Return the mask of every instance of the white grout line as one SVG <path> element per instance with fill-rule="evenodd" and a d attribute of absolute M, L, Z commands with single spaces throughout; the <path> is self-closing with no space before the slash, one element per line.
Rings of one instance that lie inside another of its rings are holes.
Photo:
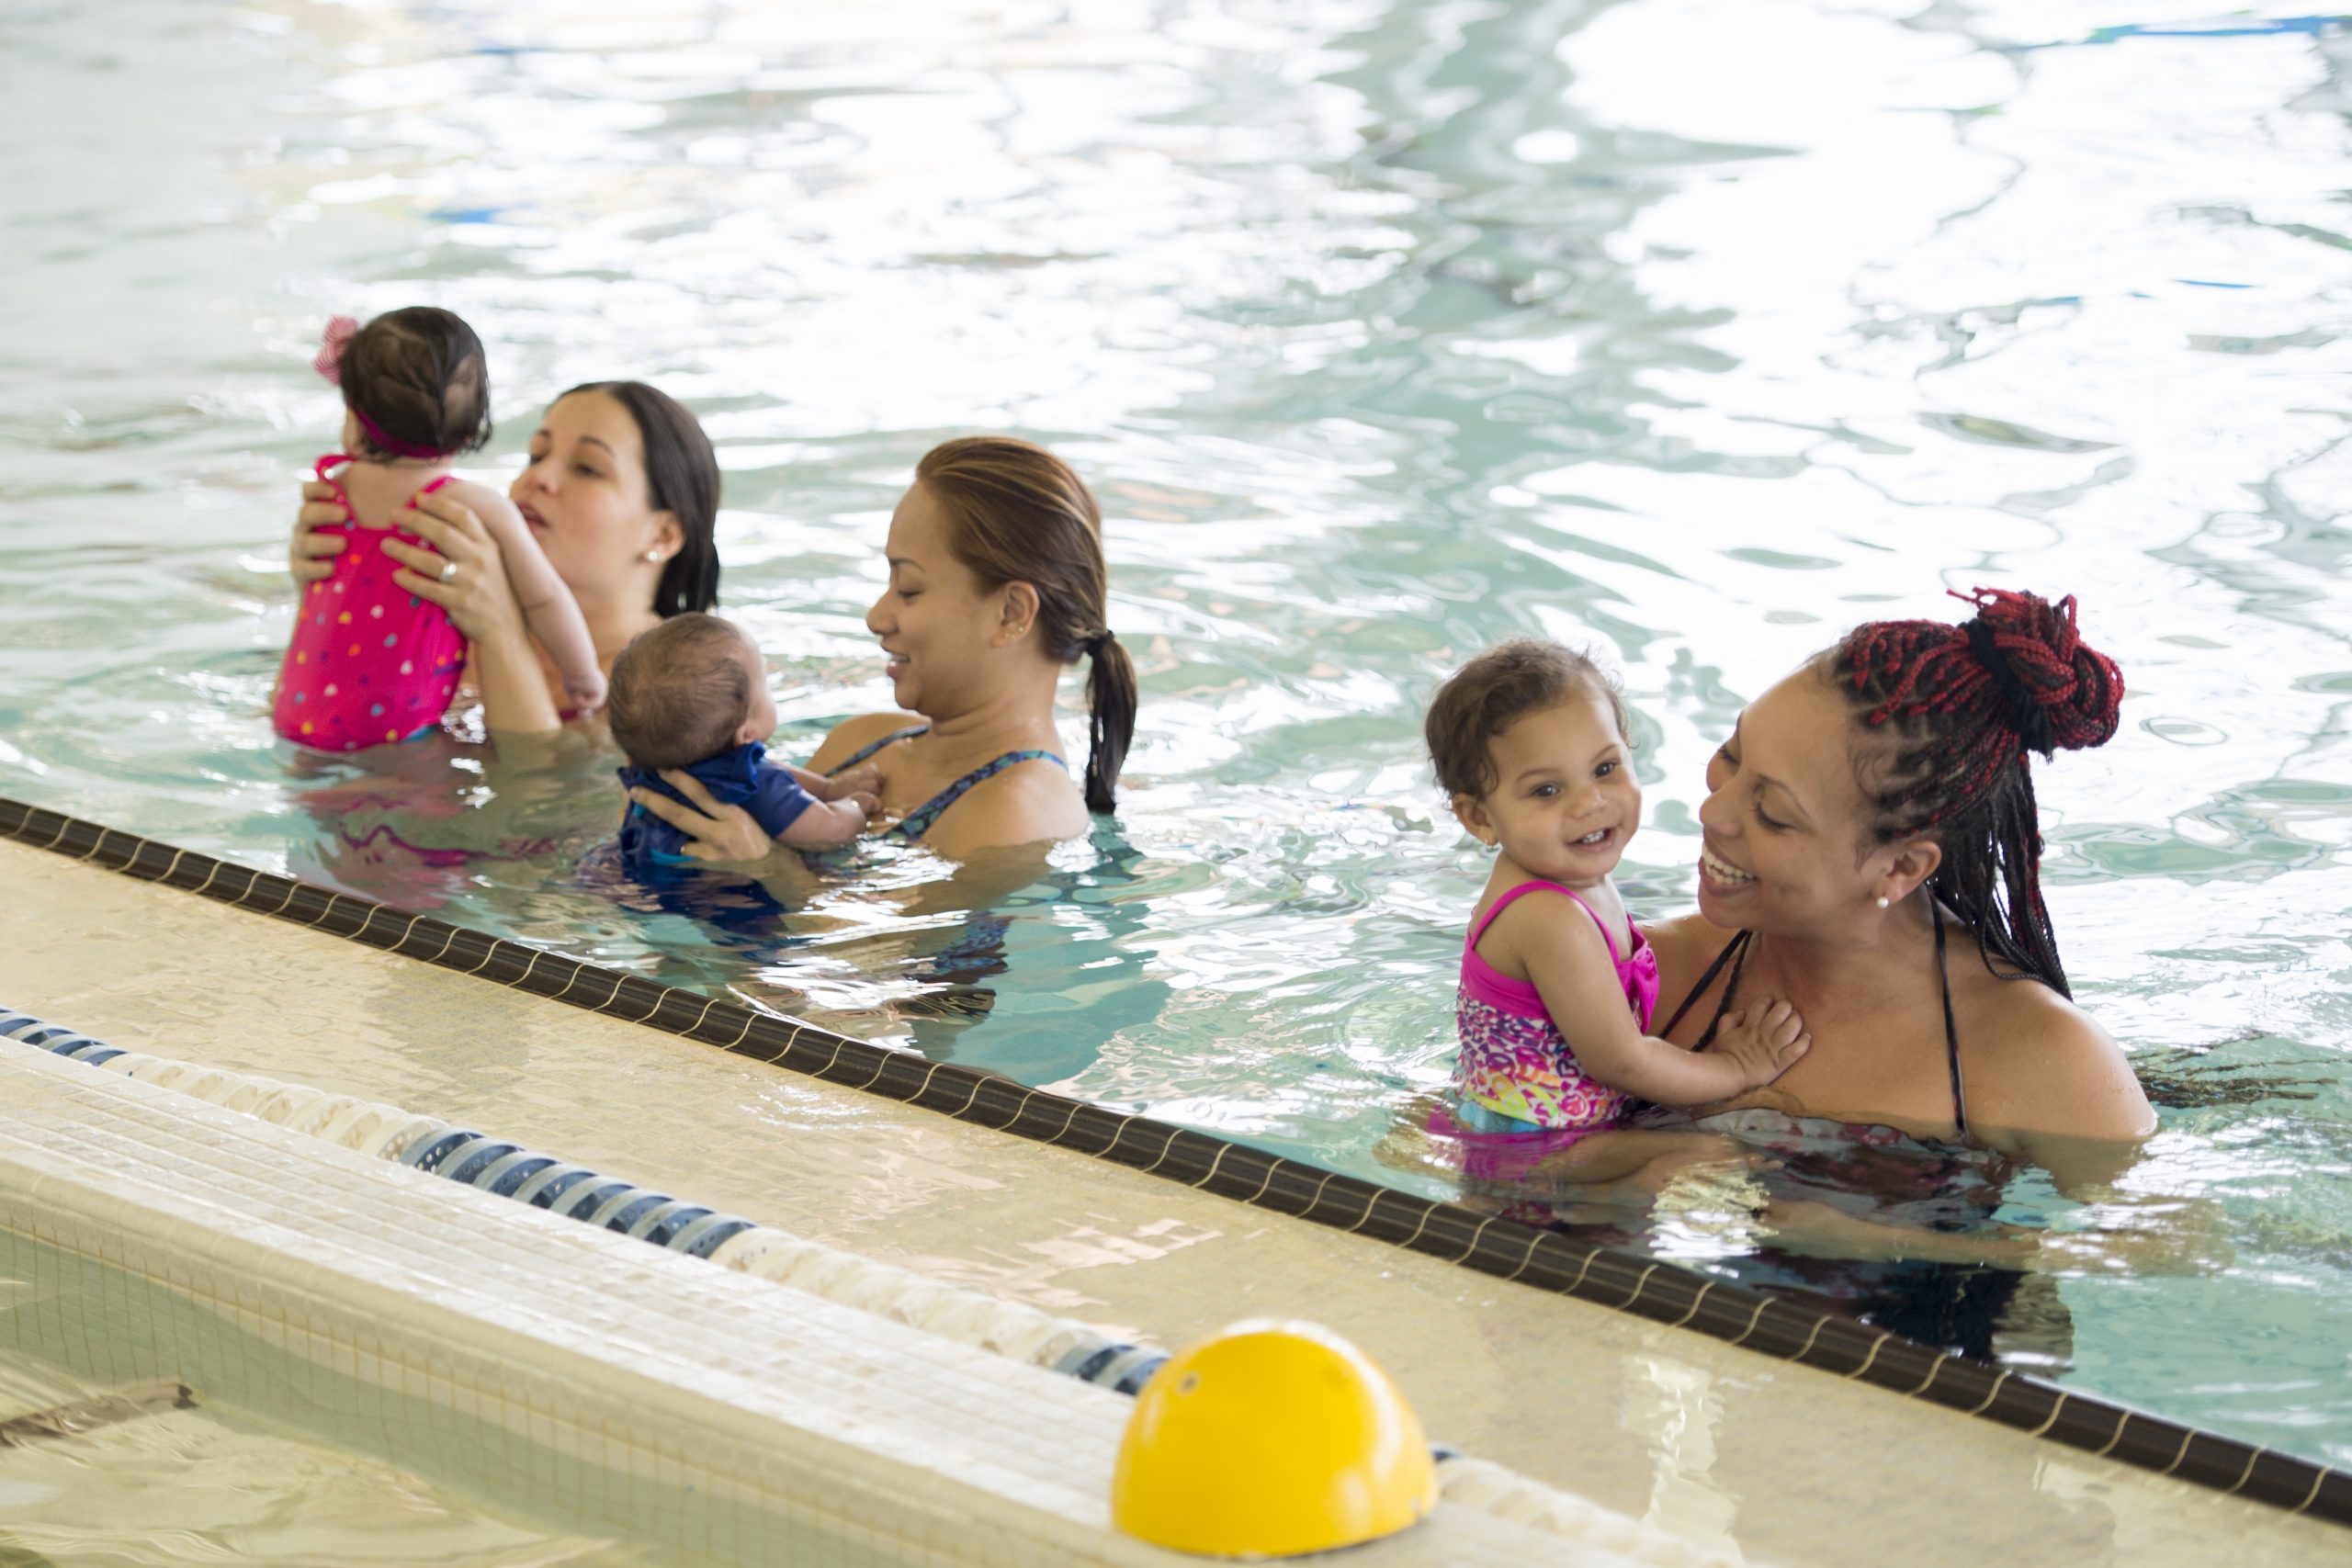
<path fill-rule="evenodd" d="M 1846 1376 L 1850 1380 L 1859 1380 L 1868 1372 L 1884 1345 L 1897 1337 L 1890 1333 L 1882 1333 L 1881 1337 L 1871 1344 L 1870 1350 L 1863 1362 L 1856 1369 Z"/>
<path fill-rule="evenodd" d="M 1994 1404 L 2011 1375 L 2007 1370 L 2002 1370 L 1998 1373 L 1985 1397 L 1979 1404 L 1964 1414 L 1973 1416 L 1981 1416 Z"/>
<path fill-rule="evenodd" d="M 1709 1280 L 1703 1282 L 1694 1297 L 1690 1306 L 1682 1316 L 1668 1326 L 1674 1328 L 1680 1328 L 1687 1325 L 1696 1314 L 1706 1297 L 1715 1286 L 1715 1280 Z"/>

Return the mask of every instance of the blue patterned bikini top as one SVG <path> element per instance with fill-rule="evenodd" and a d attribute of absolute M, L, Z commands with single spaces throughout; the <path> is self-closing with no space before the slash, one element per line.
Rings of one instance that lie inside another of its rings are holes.
<path fill-rule="evenodd" d="M 965 773 L 888 829 L 880 836 L 899 838 L 910 843 L 921 840 L 943 814 L 974 786 L 1021 762 L 1044 760 L 1068 770 L 1065 761 L 1054 753 L 1038 748 L 1008 751 Z M 864 762 L 888 745 L 928 733 L 928 725 L 899 729 L 866 745 L 828 773 L 829 778 Z"/>

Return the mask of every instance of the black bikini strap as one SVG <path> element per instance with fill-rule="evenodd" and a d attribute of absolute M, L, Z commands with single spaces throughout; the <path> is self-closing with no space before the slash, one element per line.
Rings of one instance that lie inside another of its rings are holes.
<path fill-rule="evenodd" d="M 1964 1110 L 1964 1098 L 1960 1051 L 1951 990 L 1946 949 L 1945 923 L 1939 903 L 1930 895 L 1940 991 L 1955 1120 L 1961 1135 L 1966 1136 L 1969 1131 Z"/>
<path fill-rule="evenodd" d="M 1705 1032 L 1692 1047 L 1694 1051 L 1705 1050 L 1712 1042 L 1736 997 L 1752 932 L 1745 930 L 1736 934 L 1716 956 L 1657 1035 L 1668 1037 L 1729 962 L 1732 965 L 1731 975 Z M 1962 1137 L 1969 1134 L 1964 1107 L 1964 1090 L 1956 1023 L 1950 986 L 1945 924 L 1939 904 L 1931 898 L 1938 966 L 1955 1121 Z"/>
<path fill-rule="evenodd" d="M 1712 1039 L 1736 987 L 1751 932 L 1744 930 L 1736 934 L 1719 953 L 1657 1034 L 1660 1039 L 1668 1036 L 1723 971 L 1726 964 L 1737 960 L 1721 1004 L 1704 1036 L 1695 1049 L 1702 1049 Z"/>

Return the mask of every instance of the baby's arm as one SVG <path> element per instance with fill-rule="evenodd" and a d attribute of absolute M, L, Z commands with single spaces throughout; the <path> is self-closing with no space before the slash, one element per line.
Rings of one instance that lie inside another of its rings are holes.
<path fill-rule="evenodd" d="M 517 509 L 508 498 L 483 485 L 458 480 L 443 489 L 479 516 L 497 544 L 508 581 L 533 635 L 560 671 L 572 705 L 584 714 L 603 705 L 607 686 L 586 623 L 571 592 L 554 570 Z"/>
<path fill-rule="evenodd" d="M 863 788 L 870 793 L 873 780 L 837 780 L 789 763 L 775 763 L 802 789 L 818 801 L 826 802 L 842 799 Z"/>
<path fill-rule="evenodd" d="M 1495 924 L 1512 924 L 1509 936 L 1554 1021 L 1567 1040 L 1580 1067 L 1597 1081 L 1659 1105 L 1684 1106 L 1712 1103 L 1772 1081 L 1804 1055 L 1811 1043 L 1794 1010 L 1786 1002 L 1759 1002 L 1726 1022 L 1713 1051 L 1696 1054 L 1641 1032 L 1628 1005 L 1607 945 L 1592 919 L 1564 898 L 1541 894 L 1521 899 Z M 1528 916 L 1511 920 L 1523 908 Z"/>
<path fill-rule="evenodd" d="M 854 795 L 837 801 L 815 801 L 806 807 L 779 835 L 779 841 L 797 848 L 833 848 L 851 842 L 865 827 L 875 803 L 871 795 Z"/>
<path fill-rule="evenodd" d="M 835 800 L 813 795 L 803 782 L 812 775 L 785 764 L 766 762 L 760 767 L 754 796 L 745 805 L 754 818 L 776 841 L 797 848 L 826 848 L 841 846 L 854 840 L 879 806 L 871 794 L 847 794 Z"/>

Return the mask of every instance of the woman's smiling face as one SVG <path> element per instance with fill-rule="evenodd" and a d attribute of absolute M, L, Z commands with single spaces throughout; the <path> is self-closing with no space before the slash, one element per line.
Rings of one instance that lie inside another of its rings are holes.
<path fill-rule="evenodd" d="M 660 560 L 647 560 L 649 552 L 663 559 L 676 553 L 682 539 L 675 517 L 651 508 L 642 435 L 628 409 L 615 398 L 590 390 L 558 399 L 531 439 L 528 462 L 508 491 L 559 576 L 581 596 L 600 599 L 616 595 L 636 579 L 659 573 Z"/>
<path fill-rule="evenodd" d="M 1885 870 L 1866 840 L 1863 795 L 1854 773 L 1852 706 L 1809 667 L 1783 679 L 1749 706 L 1707 765 L 1708 795 L 1697 813 L 1703 832 L 1697 900 L 1705 919 L 1724 928 L 1787 929 L 1857 908 L 1870 900 Z"/>
<path fill-rule="evenodd" d="M 886 546 L 889 581 L 866 615 L 866 624 L 889 659 L 887 669 L 899 706 L 933 718 L 967 711 L 982 687 L 1003 619 L 1002 590 L 989 591 L 948 547 L 949 519 L 919 482 L 905 493 L 893 514 Z"/>

